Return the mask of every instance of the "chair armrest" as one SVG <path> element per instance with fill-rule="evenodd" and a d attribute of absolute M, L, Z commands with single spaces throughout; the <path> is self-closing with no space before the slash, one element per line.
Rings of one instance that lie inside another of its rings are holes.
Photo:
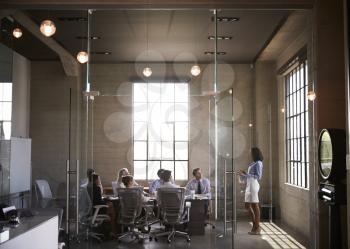
<path fill-rule="evenodd" d="M 185 207 L 187 215 L 187 217 L 185 221 L 188 222 L 189 222 L 190 218 L 190 212 L 191 206 L 191 202 L 185 202 Z"/>
<path fill-rule="evenodd" d="M 93 224 L 94 224 L 101 208 L 108 208 L 108 206 L 106 205 L 94 205 L 93 208 L 94 206 L 95 210 L 91 221 L 92 223 Z"/>
<path fill-rule="evenodd" d="M 94 205 L 93 208 L 98 209 L 98 210 L 102 208 L 108 208 L 108 205 Z"/>

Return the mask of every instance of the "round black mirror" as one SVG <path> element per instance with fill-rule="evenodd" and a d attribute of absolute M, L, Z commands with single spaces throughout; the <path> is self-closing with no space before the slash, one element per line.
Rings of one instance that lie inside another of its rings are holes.
<path fill-rule="evenodd" d="M 333 159 L 333 155 L 332 142 L 330 134 L 327 130 L 323 130 L 320 136 L 319 145 L 319 151 L 320 171 L 321 175 L 324 179 L 328 179 L 330 177 L 332 169 Z"/>
<path fill-rule="evenodd" d="M 345 178 L 346 174 L 346 135 L 345 130 L 337 129 L 323 129 L 320 134 L 319 139 L 318 151 L 319 167 L 320 174 L 323 179 L 333 183 Z"/>

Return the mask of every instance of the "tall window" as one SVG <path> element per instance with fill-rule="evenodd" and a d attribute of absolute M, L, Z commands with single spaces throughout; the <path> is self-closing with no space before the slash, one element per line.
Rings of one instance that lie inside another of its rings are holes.
<path fill-rule="evenodd" d="M 134 178 L 144 180 L 151 180 L 157 178 L 157 171 L 161 168 L 171 170 L 176 180 L 188 180 L 188 158 L 189 110 L 188 83 L 133 83 L 133 129 L 134 155 Z"/>
<path fill-rule="evenodd" d="M 286 109 L 285 114 L 286 120 L 286 173 L 287 183 L 304 188 L 309 188 L 309 142 L 308 119 L 308 103 L 307 96 L 308 88 L 307 61 L 305 59 L 297 61 L 293 68 L 285 77 L 285 85 L 286 93 L 285 97 Z"/>
<path fill-rule="evenodd" d="M 9 140 L 11 137 L 11 128 L 12 108 L 12 83 L 4 83 L 0 82 L 0 139 L 4 139 Z"/>

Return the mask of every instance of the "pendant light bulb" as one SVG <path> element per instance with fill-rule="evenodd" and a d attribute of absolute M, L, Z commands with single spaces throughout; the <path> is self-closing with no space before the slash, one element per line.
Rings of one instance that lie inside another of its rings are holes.
<path fill-rule="evenodd" d="M 80 51 L 77 55 L 77 59 L 79 63 L 83 64 L 87 62 L 88 62 L 88 56 L 87 52 L 83 51 Z"/>
<path fill-rule="evenodd" d="M 191 69 L 191 74 L 194 76 L 198 76 L 201 72 L 201 70 L 199 66 L 197 65 L 193 65 Z"/>
<path fill-rule="evenodd" d="M 56 27 L 53 21 L 49 20 L 45 20 L 41 22 L 40 29 L 41 32 L 44 36 L 49 37 L 55 34 L 56 30 Z"/>
<path fill-rule="evenodd" d="M 23 35 L 21 34 L 23 34 L 21 29 L 19 28 L 15 28 L 13 31 L 13 36 L 18 39 L 19 38 Z"/>
<path fill-rule="evenodd" d="M 152 69 L 148 67 L 147 67 L 143 69 L 143 75 L 146 77 L 150 77 L 152 74 Z"/>
<path fill-rule="evenodd" d="M 316 98 L 316 93 L 314 91 L 310 91 L 307 93 L 307 97 L 309 101 L 314 101 Z"/>

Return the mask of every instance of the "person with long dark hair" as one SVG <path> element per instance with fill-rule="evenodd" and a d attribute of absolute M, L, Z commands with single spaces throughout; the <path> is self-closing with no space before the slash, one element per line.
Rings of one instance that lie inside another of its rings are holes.
<path fill-rule="evenodd" d="M 259 199 L 258 195 L 260 187 L 259 181 L 260 181 L 262 177 L 263 162 L 263 157 L 262 153 L 259 148 L 253 147 L 251 150 L 251 154 L 253 161 L 249 166 L 247 171 L 241 170 L 239 172 L 240 179 L 246 183 L 245 198 L 245 207 L 252 219 L 253 225 L 252 230 L 248 233 L 252 235 L 259 235 L 261 231 L 260 224 L 260 214 Z"/>

